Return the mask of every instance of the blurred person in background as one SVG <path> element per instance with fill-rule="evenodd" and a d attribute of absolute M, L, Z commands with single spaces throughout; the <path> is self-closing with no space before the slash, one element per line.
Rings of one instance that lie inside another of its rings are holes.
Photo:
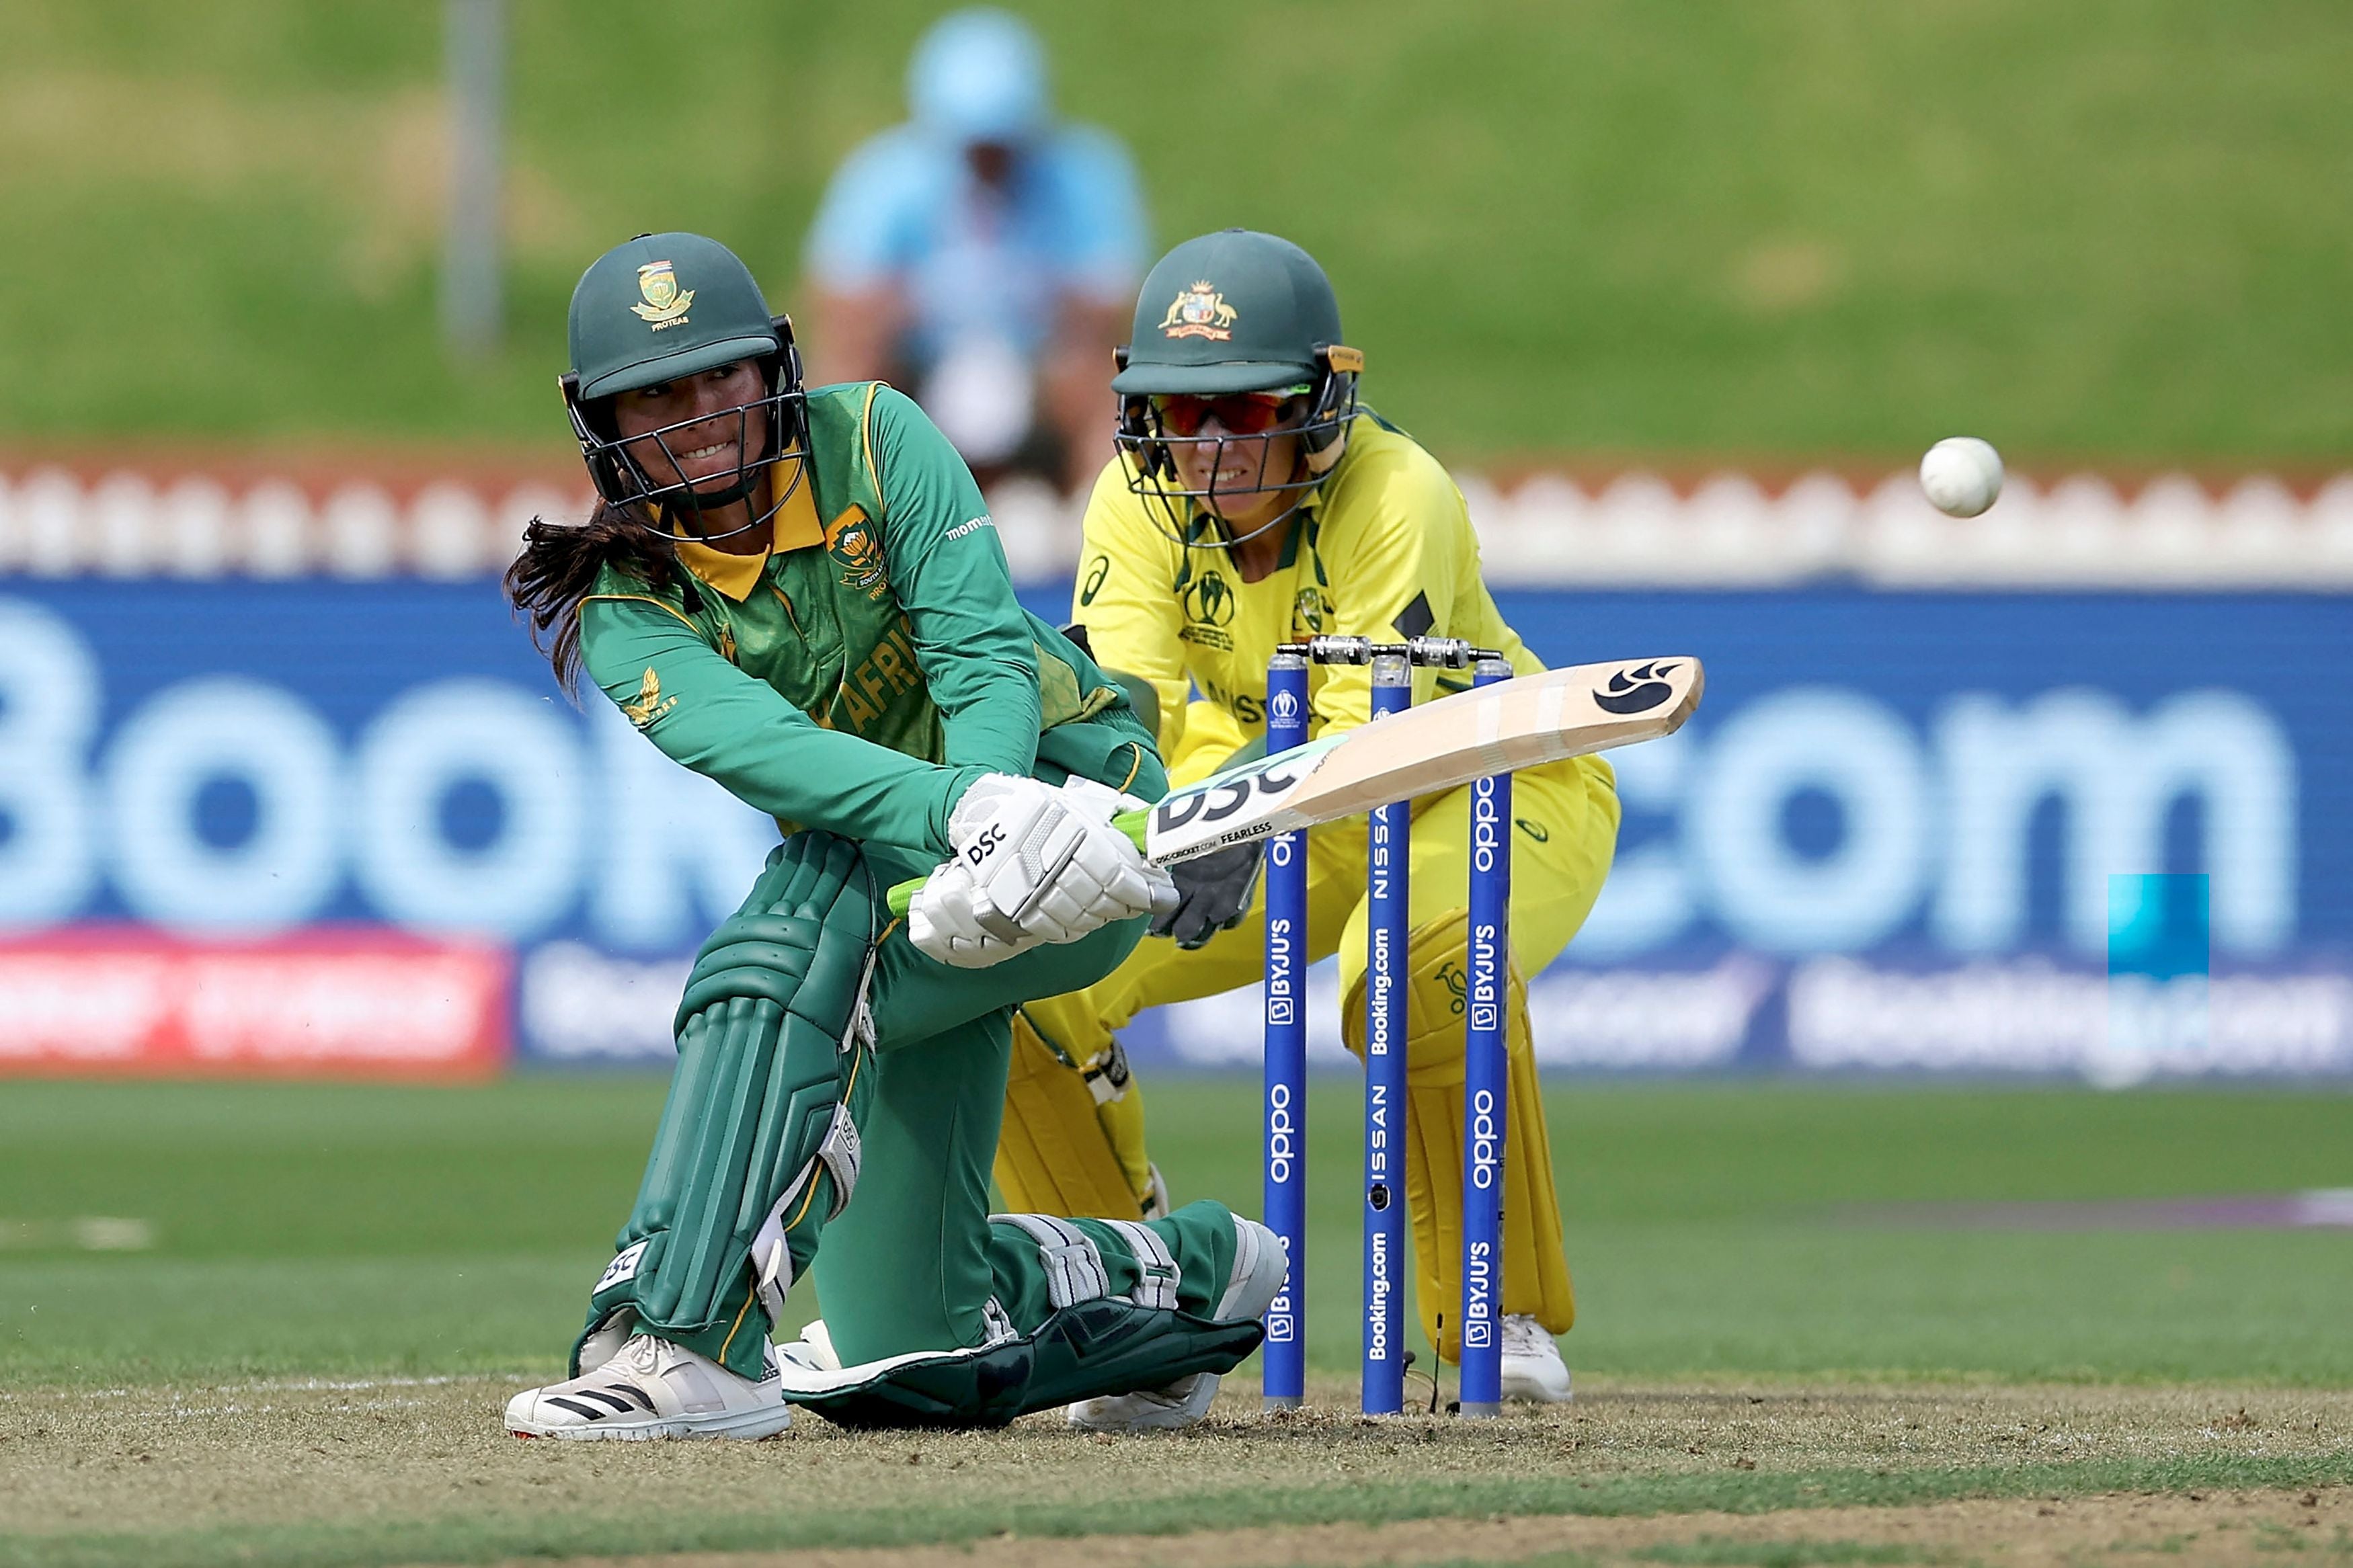
<path fill-rule="evenodd" d="M 933 26 L 913 55 L 907 83 L 912 120 L 866 141 L 835 174 L 808 238 L 805 275 L 813 290 L 814 352 L 828 380 L 884 379 L 907 387 L 985 482 L 1011 470 L 1037 472 L 1068 492 L 1090 483 L 1109 450 L 1099 377 L 1120 334 L 1146 254 L 1146 225 L 1135 172 L 1126 150 L 1107 132 L 1052 118 L 1044 52 L 1029 25 L 999 10 L 956 11 Z"/>

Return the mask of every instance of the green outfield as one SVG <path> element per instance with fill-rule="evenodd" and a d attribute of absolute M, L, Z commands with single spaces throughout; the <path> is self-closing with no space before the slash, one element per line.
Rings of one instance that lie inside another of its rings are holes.
<path fill-rule="evenodd" d="M 2018 460 L 2340 462 L 2353 399 L 2353 209 L 2341 197 L 2353 144 L 2353 36 L 2336 0 L 1766 0 L 1692 9 L 1590 0 L 1430 8 L 1402 0 L 1324 0 L 1204 16 L 1036 0 L 1066 107 L 1129 138 L 1145 171 L 1160 242 L 1236 222 L 1288 232 L 1327 261 L 1370 363 L 1368 395 L 1448 455 L 1908 455 L 1953 428 L 1981 430 Z M 479 366 L 453 368 L 436 341 L 433 287 L 444 153 L 438 5 L 321 5 L 307 0 L 0 0 L 0 226 L 16 237 L 18 284 L 0 293 L 0 446 L 159 438 L 562 446 L 553 391 L 565 298 L 586 258 L 635 230 L 696 226 L 737 245 L 783 305 L 793 302 L 800 238 L 829 171 L 852 144 L 898 116 L 903 59 L 935 3 L 635 5 L 518 0 L 512 5 L 511 348 Z"/>
<path fill-rule="evenodd" d="M 1896 1223 L 1868 1212 L 1873 1205 L 2204 1197 L 2353 1186 L 2353 1096 L 2302 1092 L 1980 1090 L 1721 1085 L 1556 1089 L 1549 1107 L 1583 1317 L 1567 1344 L 1579 1372 L 1635 1378 L 1876 1376 L 2105 1381 L 2229 1380 L 2303 1386 L 2353 1386 L 2353 1230 L 2024 1230 Z M 476 1089 L 15 1083 L 0 1102 L 0 1382 L 108 1384 L 164 1379 L 545 1371 L 562 1353 L 631 1194 L 661 1090 L 657 1078 L 529 1078 Z M 1333 1374 L 1354 1365 L 1356 1085 L 1319 1079 L 1311 1105 L 1313 1361 Z M 1180 1196 L 1213 1195 L 1256 1213 L 1255 1087 L 1223 1079 L 1163 1081 L 1149 1090 L 1156 1154 Z"/>
<path fill-rule="evenodd" d="M 2074 1563 L 2264 1562 L 2289 1547 L 2329 1563 L 2353 1552 L 2353 1230 L 1962 1227 L 1933 1205 L 2240 1197 L 2353 1185 L 2353 1096 L 2278 1090 L 2135 1092 L 1752 1084 L 1556 1086 L 1550 1106 L 1584 1316 L 1567 1343 L 1581 1392 L 1574 1406 L 1514 1408 L 1498 1423 L 1353 1415 L 1356 1079 L 1320 1079 L 1313 1094 L 1313 1372 L 1307 1414 L 1261 1419 L 1248 1365 L 1202 1427 L 1175 1437 L 1087 1435 L 1040 1415 L 1005 1432 L 850 1434 L 811 1419 L 761 1445 L 521 1445 L 499 1429 L 504 1396 L 554 1372 L 636 1177 L 662 1085 L 638 1076 L 521 1079 L 481 1089 L 9 1083 L 0 1094 L 0 1565 L 82 1568 L 465 1562 L 664 1552 L 744 1552 L 748 1568 L 824 1546 L 833 1568 L 1089 1568 L 1113 1563 L 1969 1562 L 2063 1538 Z M 1151 1090 L 1156 1150 L 1176 1190 L 1256 1205 L 1255 1086 L 1233 1079 L 1163 1081 Z"/>

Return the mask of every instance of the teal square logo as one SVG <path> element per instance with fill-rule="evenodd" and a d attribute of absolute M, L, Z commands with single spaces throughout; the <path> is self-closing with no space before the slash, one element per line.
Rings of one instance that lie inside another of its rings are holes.
<path fill-rule="evenodd" d="M 2165 981 L 2186 975 L 2205 975 L 2211 973 L 2210 878 L 2202 874 L 2113 874 L 2108 877 L 2107 971 L 2110 976 L 2133 975 Z"/>
<path fill-rule="evenodd" d="M 2204 1063 L 2209 1039 L 2209 977 L 2210 972 L 2209 878 L 2204 874 L 2112 874 L 2108 879 L 2107 1026 L 2105 1042 L 2084 1064 L 2093 1082 L 2117 1089 L 2144 1081 L 2162 1072 L 2198 1071 Z"/>

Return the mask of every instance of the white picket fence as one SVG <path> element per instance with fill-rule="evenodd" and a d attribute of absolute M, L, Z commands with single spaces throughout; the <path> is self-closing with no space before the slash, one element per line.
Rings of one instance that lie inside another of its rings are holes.
<path fill-rule="evenodd" d="M 1978 520 L 1949 520 L 1926 506 L 1908 471 L 1859 487 L 1837 473 L 1812 472 L 1776 490 L 1736 472 L 1679 488 L 1651 474 L 1632 471 L 1583 486 L 1563 474 L 1536 474 L 1506 489 L 1473 474 L 1462 479 L 1491 582 L 1508 586 L 1765 587 L 1839 580 L 1898 590 L 1994 587 L 2353 591 L 2353 473 L 2303 493 L 2260 473 L 2212 489 L 2180 475 L 2127 486 L 2085 472 L 2042 485 L 2014 475 L 1996 508 Z M 42 465 L 0 474 L 0 576 L 473 578 L 502 570 L 531 517 L 577 521 L 590 506 L 586 489 L 533 479 L 501 483 L 446 478 L 409 488 L 356 477 L 323 485 L 268 477 L 230 484 L 204 474 L 126 469 L 89 475 Z M 1016 577 L 1041 583 L 1068 577 L 1080 553 L 1077 505 L 1042 483 L 1012 480 L 989 497 Z"/>

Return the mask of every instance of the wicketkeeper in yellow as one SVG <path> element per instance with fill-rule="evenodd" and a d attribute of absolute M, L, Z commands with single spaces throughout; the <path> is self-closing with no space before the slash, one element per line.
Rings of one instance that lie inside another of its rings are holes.
<path fill-rule="evenodd" d="M 1265 746 L 1266 666 L 1277 644 L 1328 633 L 1390 641 L 1429 634 L 1502 650 L 1521 674 L 1545 668 L 1501 616 L 1482 577 L 1476 540 L 1459 490 L 1435 458 L 1356 398 L 1363 354 L 1344 343 L 1335 292 L 1314 258 L 1284 239 L 1237 228 L 1188 240 L 1164 258 L 1146 280 L 1113 388 L 1122 401 L 1117 449 L 1089 498 L 1073 612 L 1096 660 L 1156 700 L 1156 727 L 1173 783 L 1190 783 Z M 1183 901 L 1119 967 L 1092 987 L 1020 1008 L 996 1176 L 1010 1208 L 1133 1219 L 1163 1210 L 1167 1199 L 1145 1150 L 1141 1100 L 1115 1037 L 1141 1009 L 1223 992 L 1261 979 L 1264 952 L 1258 844 L 1174 866 Z M 1553 962 L 1586 919 L 1612 862 L 1620 811 L 1609 764 L 1591 756 L 1526 770 L 1514 777 L 1504 1388 L 1514 1398 L 1567 1400 L 1570 1379 L 1551 1336 L 1572 1326 L 1574 1303 L 1527 1016 L 1525 977 Z M 1423 1329 L 1452 1361 L 1459 1289 L 1469 803 L 1467 788 L 1416 801 L 1409 874 L 1408 1184 Z M 1357 818 L 1312 829 L 1308 841 L 1309 956 L 1340 954 L 1345 1039 L 1363 1055 L 1366 824 Z M 1369 718 L 1369 671 L 1358 666 L 1312 668 L 1310 737 Z M 1416 702 L 1467 686 L 1468 674 L 1425 668 L 1415 673 Z"/>

